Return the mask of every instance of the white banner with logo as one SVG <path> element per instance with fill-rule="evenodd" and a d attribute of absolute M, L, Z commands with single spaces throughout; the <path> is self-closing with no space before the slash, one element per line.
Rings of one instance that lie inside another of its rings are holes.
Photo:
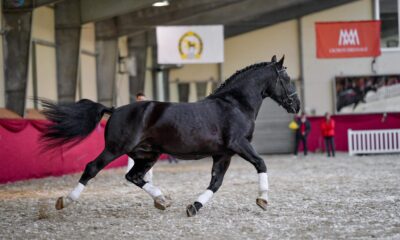
<path fill-rule="evenodd" d="M 210 25 L 208 26 L 160 26 L 156 28 L 158 53 L 158 64 L 185 64 L 208 63 L 220 63 L 224 61 L 224 40 L 223 25 Z"/>

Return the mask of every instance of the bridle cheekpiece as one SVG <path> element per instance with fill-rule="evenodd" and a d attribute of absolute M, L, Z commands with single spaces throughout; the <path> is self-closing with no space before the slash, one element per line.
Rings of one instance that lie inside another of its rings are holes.
<path fill-rule="evenodd" d="M 278 83 L 279 82 L 284 90 L 286 97 L 287 98 L 282 99 L 282 104 L 288 106 L 293 104 L 293 96 L 294 96 L 298 93 L 295 91 L 289 95 L 288 90 L 285 86 L 282 79 L 281 74 L 281 73 L 286 71 L 286 67 L 282 67 L 282 69 L 278 69 L 276 65 L 276 63 L 274 67 L 278 77 L 277 76 L 276 86 Z"/>

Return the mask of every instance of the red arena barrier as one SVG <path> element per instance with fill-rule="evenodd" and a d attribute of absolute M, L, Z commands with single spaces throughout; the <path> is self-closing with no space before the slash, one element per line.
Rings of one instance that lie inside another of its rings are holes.
<path fill-rule="evenodd" d="M 348 147 L 347 132 L 348 129 L 357 130 L 366 130 L 389 129 L 400 129 L 400 113 L 387 113 L 386 116 L 383 114 L 359 114 L 339 115 L 335 115 L 331 118 L 335 120 L 335 140 L 336 150 L 341 151 L 348 151 Z M 321 134 L 320 124 L 324 119 L 323 115 L 322 117 L 310 117 L 308 118 L 311 124 L 311 131 L 308 137 L 308 147 L 311 152 L 320 151 L 325 149 L 323 138 Z"/>
<path fill-rule="evenodd" d="M 20 180 L 34 178 L 39 178 L 49 176 L 57 176 L 70 173 L 82 171 L 87 163 L 94 159 L 102 150 L 104 146 L 104 132 L 105 122 L 100 123 L 95 130 L 84 140 L 79 144 L 69 149 L 61 146 L 46 152 L 41 151 L 41 146 L 39 140 L 40 135 L 49 121 L 43 120 L 9 119 L 0 119 L 0 183 L 10 182 Z M 127 156 L 123 156 L 110 164 L 107 168 L 116 167 L 126 165 L 127 160 Z"/>
<path fill-rule="evenodd" d="M 105 122 L 101 122 L 88 138 L 84 140 L 79 144 L 69 149 L 61 146 L 48 152 L 41 152 L 39 138 L 40 134 L 44 129 L 48 121 L 44 120 L 8 119 L 0 119 L 0 183 L 3 183 L 33 178 L 39 178 L 49 176 L 55 176 L 82 171 L 87 163 L 94 159 L 102 150 L 104 146 L 104 132 Z M 347 134 L 349 128 L 355 130 L 392 129 L 400 128 L 400 113 L 388 113 L 385 118 L 383 114 L 337 115 L 331 117 L 336 121 L 335 138 L 336 150 L 341 151 L 348 151 Z M 324 144 L 320 129 L 320 123 L 325 119 L 322 117 L 309 117 L 312 127 L 308 140 L 309 150 L 313 152 L 324 150 Z M 110 164 L 107 168 L 125 166 L 127 160 L 127 156 L 123 156 Z M 163 155 L 161 159 L 166 158 Z"/>

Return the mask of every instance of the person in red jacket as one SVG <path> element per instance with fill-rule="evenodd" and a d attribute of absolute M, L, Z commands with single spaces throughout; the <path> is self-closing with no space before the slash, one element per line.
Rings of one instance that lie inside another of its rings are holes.
<path fill-rule="evenodd" d="M 335 157 L 335 146 L 334 142 L 335 128 L 335 122 L 331 117 L 329 113 L 326 113 L 325 115 L 325 119 L 321 124 L 321 129 L 322 135 L 324 138 L 326 149 L 327 155 L 329 158 L 332 154 L 333 157 Z"/>

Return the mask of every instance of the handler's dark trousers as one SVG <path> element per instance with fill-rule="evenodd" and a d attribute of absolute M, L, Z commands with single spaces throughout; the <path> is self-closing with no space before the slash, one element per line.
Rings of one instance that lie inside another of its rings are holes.
<path fill-rule="evenodd" d="M 295 155 L 299 154 L 298 153 L 298 150 L 300 141 L 302 141 L 304 150 L 304 155 L 306 156 L 308 151 L 307 144 L 307 137 L 302 135 L 296 135 L 295 149 L 294 154 Z"/>
<path fill-rule="evenodd" d="M 324 137 L 326 150 L 328 158 L 329 157 L 332 155 L 334 158 L 335 156 L 335 148 L 334 137 L 332 136 L 328 136 L 330 137 Z"/>

